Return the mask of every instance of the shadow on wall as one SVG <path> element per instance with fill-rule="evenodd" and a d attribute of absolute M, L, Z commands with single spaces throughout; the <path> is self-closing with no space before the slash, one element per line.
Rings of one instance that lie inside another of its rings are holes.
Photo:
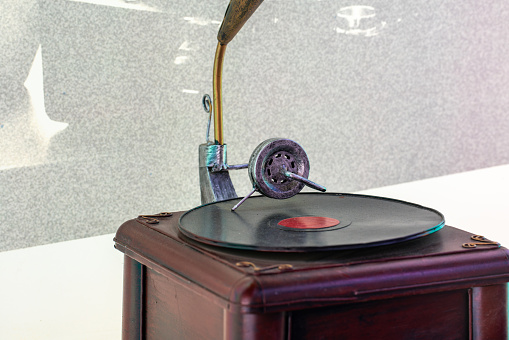
<path fill-rule="evenodd" d="M 0 61 L 2 72 L 0 79 L 0 111 L 2 115 L 0 119 L 0 170 L 11 168 L 37 165 L 45 163 L 50 140 L 56 134 L 66 128 L 68 124 L 52 121 L 45 112 L 44 101 L 41 50 L 39 43 L 38 18 L 38 5 L 36 0 L 22 0 L 14 2 L 1 2 L 0 9 L 2 16 L 2 31 L 0 43 Z"/>
<path fill-rule="evenodd" d="M 41 50 L 39 46 L 27 77 L 23 84 L 24 88 L 19 91 L 4 93 L 0 96 L 7 98 L 4 104 L 9 103 L 4 112 L 9 112 L 8 118 L 0 122 L 1 133 L 0 156 L 0 170 L 44 164 L 47 160 L 47 153 L 52 137 L 68 127 L 68 123 L 51 120 L 46 113 L 44 102 L 43 81 Z"/>

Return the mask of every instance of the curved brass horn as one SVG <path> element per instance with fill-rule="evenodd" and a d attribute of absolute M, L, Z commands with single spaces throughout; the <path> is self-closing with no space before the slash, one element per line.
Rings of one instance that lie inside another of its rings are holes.
<path fill-rule="evenodd" d="M 224 144 L 223 140 L 222 95 L 222 68 L 226 46 L 234 37 L 263 1 L 264 0 L 231 0 L 226 11 L 223 21 L 217 36 L 218 42 L 214 63 L 213 84 L 214 127 L 215 144 Z"/>
<path fill-rule="evenodd" d="M 231 0 L 227 8 L 222 24 L 218 33 L 217 39 L 220 43 L 224 45 L 229 43 L 234 37 L 263 1 L 264 0 Z"/>

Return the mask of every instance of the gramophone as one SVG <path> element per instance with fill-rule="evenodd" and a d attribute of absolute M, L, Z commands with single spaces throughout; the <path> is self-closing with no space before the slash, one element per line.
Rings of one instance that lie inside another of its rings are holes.
<path fill-rule="evenodd" d="M 209 114 L 206 143 L 199 145 L 199 171 L 202 205 L 188 211 L 145 215 L 126 222 L 119 228 L 115 237 L 115 247 L 124 253 L 123 339 L 464 339 L 507 339 L 507 282 L 509 278 L 509 252 L 497 242 L 445 225 L 443 214 L 435 210 L 411 203 L 389 198 L 341 193 L 325 193 L 325 187 L 308 179 L 310 172 L 309 158 L 300 143 L 284 138 L 267 139 L 257 146 L 246 164 L 228 165 L 222 125 L 221 77 L 226 46 L 258 7 L 263 0 L 231 0 L 219 32 L 214 65 L 213 100 L 206 94 L 203 99 L 204 108 Z M 238 198 L 228 172 L 246 169 L 253 189 L 242 198 Z M 208 141 L 213 112 L 214 140 Z M 302 193 L 304 186 L 320 191 Z"/>
<path fill-rule="evenodd" d="M 217 246 L 264 251 L 294 251 L 327 250 L 372 246 L 395 243 L 431 234 L 444 226 L 444 217 L 437 211 L 406 202 L 385 198 L 346 194 L 299 194 L 305 186 L 324 193 L 327 188 L 308 179 L 310 168 L 308 156 L 300 144 L 292 140 L 283 138 L 271 138 L 257 145 L 247 164 L 229 165 L 227 161 L 227 150 L 223 135 L 222 73 L 226 47 L 262 2 L 261 0 L 249 1 L 231 1 L 218 34 L 218 42 L 214 62 L 213 85 L 213 102 L 208 94 L 203 97 L 204 108 L 209 114 L 206 143 L 199 146 L 199 173 L 202 205 L 186 213 L 180 220 L 180 231 L 190 239 Z M 252 189 L 244 198 L 238 199 L 228 171 L 247 169 Z M 208 141 L 213 111 L 214 141 Z M 247 201 L 256 192 L 263 194 Z"/>

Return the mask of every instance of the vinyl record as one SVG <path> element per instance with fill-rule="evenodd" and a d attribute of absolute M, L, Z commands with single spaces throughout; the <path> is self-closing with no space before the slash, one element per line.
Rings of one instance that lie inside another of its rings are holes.
<path fill-rule="evenodd" d="M 314 193 L 301 193 L 291 198 L 280 200 L 268 198 L 264 196 L 255 196 L 250 198 L 233 213 L 230 209 L 241 199 L 239 198 L 202 205 L 187 212 L 179 219 L 179 229 L 185 236 L 197 241 L 216 246 L 240 249 L 280 252 L 293 252 L 334 250 L 369 247 L 396 243 L 428 235 L 444 227 L 444 217 L 438 211 L 415 204 L 393 199 L 372 196 L 348 194 Z"/>

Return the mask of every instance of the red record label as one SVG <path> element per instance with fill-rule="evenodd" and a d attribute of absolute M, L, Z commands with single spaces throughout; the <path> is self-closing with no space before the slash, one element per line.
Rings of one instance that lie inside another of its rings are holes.
<path fill-rule="evenodd" d="M 295 217 L 282 220 L 278 223 L 278 225 L 289 228 L 302 229 L 320 229 L 329 228 L 337 225 L 341 222 L 338 220 L 333 218 L 316 216 L 305 216 L 301 217 Z"/>

